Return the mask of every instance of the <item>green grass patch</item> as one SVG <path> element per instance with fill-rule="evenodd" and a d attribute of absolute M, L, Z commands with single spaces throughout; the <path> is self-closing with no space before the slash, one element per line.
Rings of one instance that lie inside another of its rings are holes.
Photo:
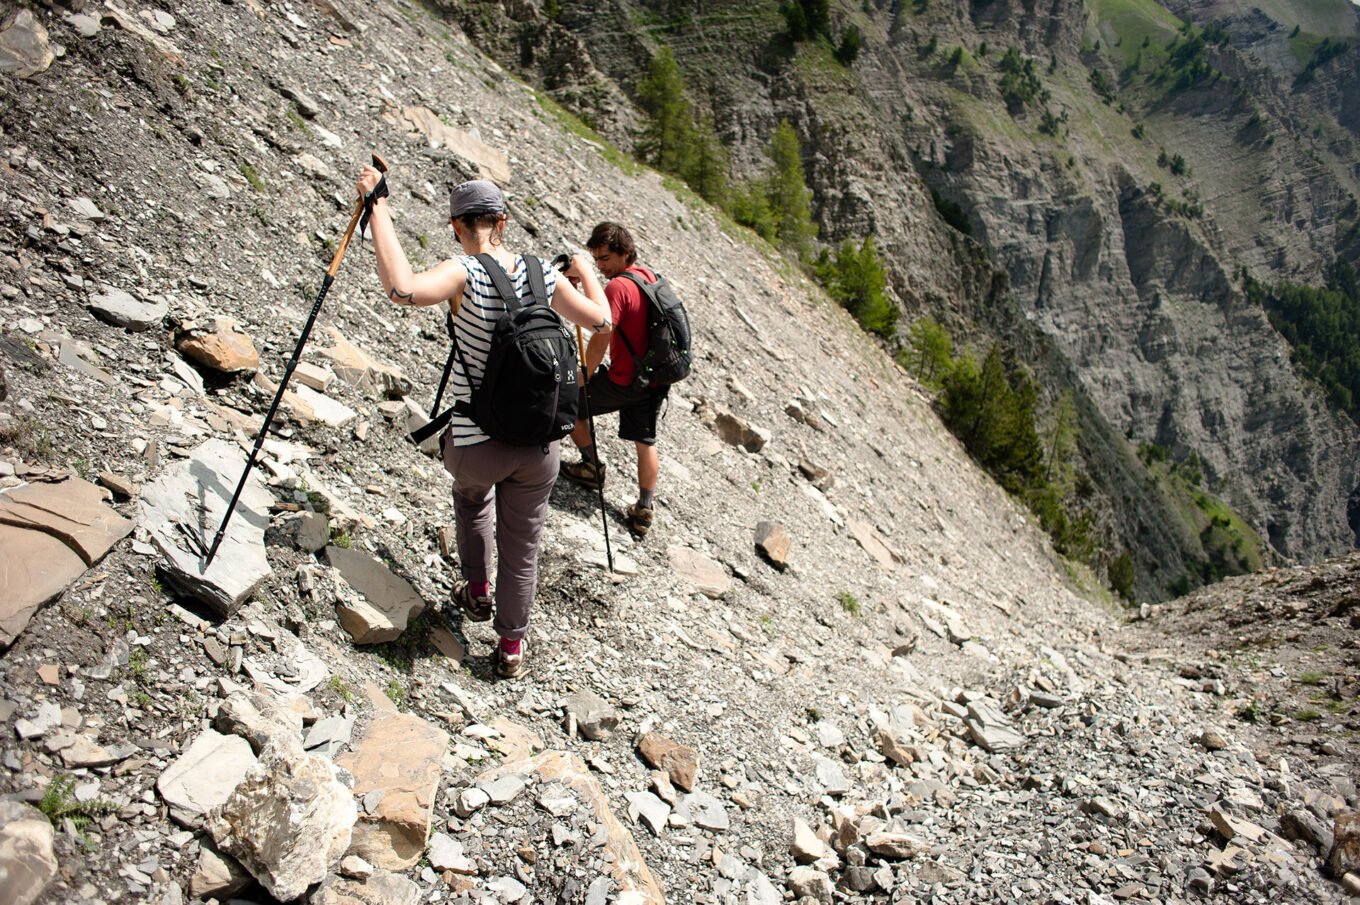
<path fill-rule="evenodd" d="M 1304 708 L 1294 713 L 1294 720 L 1301 722 L 1309 722 L 1318 720 L 1322 718 L 1322 713 L 1318 710 L 1314 708 Z"/>
<path fill-rule="evenodd" d="M 1160 64 L 1166 57 L 1164 47 L 1177 33 L 1182 21 L 1153 0 L 1091 0 L 1089 5 L 1093 12 L 1102 45 L 1118 56 L 1125 68 L 1141 56 L 1142 66 Z"/>
<path fill-rule="evenodd" d="M 637 162 L 630 156 L 622 151 L 571 112 L 567 110 L 545 93 L 538 91 L 533 91 L 534 96 L 540 107 L 555 120 L 568 132 L 597 146 L 603 158 L 630 176 L 637 174 L 639 169 Z"/>
<path fill-rule="evenodd" d="M 855 595 L 847 591 L 837 593 L 836 598 L 840 605 L 843 611 L 853 616 L 858 616 L 862 610 L 861 604 Z"/>
<path fill-rule="evenodd" d="M 1296 680 L 1299 684 L 1307 686 L 1317 686 L 1322 684 L 1326 677 L 1324 673 L 1313 671 L 1308 671 L 1299 675 Z"/>

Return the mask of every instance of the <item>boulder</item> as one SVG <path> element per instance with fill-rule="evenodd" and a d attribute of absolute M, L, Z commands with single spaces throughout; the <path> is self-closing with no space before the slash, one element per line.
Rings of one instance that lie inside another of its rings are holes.
<path fill-rule="evenodd" d="M 275 898 L 286 902 L 304 895 L 308 887 L 325 879 L 330 869 L 347 851 L 358 812 L 352 792 L 341 782 L 335 765 L 322 757 L 271 744 L 227 800 L 207 815 L 204 826 L 219 849 L 237 859 Z"/>
<path fill-rule="evenodd" d="M 180 336 L 176 343 L 177 350 L 189 360 L 222 373 L 255 372 L 259 367 L 260 357 L 251 337 L 243 331 L 235 321 L 228 318 L 217 317 L 211 329 L 190 329 Z"/>
<path fill-rule="evenodd" d="M 639 741 L 639 751 L 648 764 L 657 769 L 664 770 L 673 784 L 688 792 L 694 789 L 700 762 L 700 756 L 697 750 L 677 742 L 657 732 L 648 732 Z"/>
<path fill-rule="evenodd" d="M 1339 879 L 1352 872 L 1360 872 L 1360 812 L 1350 811 L 1336 815 L 1333 833 L 1333 842 L 1328 858 L 1328 866 L 1333 876 Z"/>
<path fill-rule="evenodd" d="M 729 412 L 720 411 L 715 414 L 712 426 L 722 440 L 730 445 L 740 447 L 751 453 L 759 452 L 771 439 L 771 435 L 768 431 L 754 426 L 745 420 Z"/>
<path fill-rule="evenodd" d="M 29 905 L 37 900 L 57 873 L 58 865 L 54 849 L 54 833 L 52 825 L 44 814 L 36 808 L 20 802 L 0 799 L 0 892 L 8 905 Z"/>
<path fill-rule="evenodd" d="M 577 729 L 581 735 L 590 740 L 602 740 L 607 739 L 620 722 L 620 716 L 614 708 L 596 694 L 588 691 L 580 691 L 566 697 L 565 706 L 569 720 L 574 719 Z"/>
<path fill-rule="evenodd" d="M 762 520 L 755 529 L 755 544 L 759 553 L 772 565 L 781 571 L 788 567 L 788 555 L 792 544 L 792 540 L 786 529 L 779 523 Z"/>
<path fill-rule="evenodd" d="M 49 45 L 48 32 L 29 9 L 21 9 L 8 19 L 0 33 L 0 72 L 22 79 L 29 79 L 47 70 L 55 59 L 55 55 Z"/>

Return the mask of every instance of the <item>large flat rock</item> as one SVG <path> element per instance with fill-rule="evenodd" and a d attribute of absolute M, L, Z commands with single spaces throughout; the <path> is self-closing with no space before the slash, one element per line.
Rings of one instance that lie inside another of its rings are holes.
<path fill-rule="evenodd" d="M 205 551 L 218 531 L 236 485 L 245 466 L 246 454 L 234 445 L 222 440 L 210 440 L 197 448 L 189 459 L 173 463 L 161 476 L 143 489 L 141 500 L 144 520 L 152 541 L 163 557 L 162 565 L 167 582 L 182 595 L 206 604 L 225 618 L 231 615 L 271 575 L 263 541 L 273 497 L 265 488 L 256 469 L 252 471 L 212 564 L 205 565 Z M 202 541 L 201 551 L 190 535 Z"/>
<path fill-rule="evenodd" d="M 80 555 L 88 566 L 103 557 L 114 544 L 132 531 L 134 524 L 103 503 L 103 491 L 94 485 L 74 476 L 55 481 L 31 483 L 0 493 L 0 523 L 46 533 L 60 540 Z"/>
<path fill-rule="evenodd" d="M 352 851 L 376 866 L 391 870 L 402 870 L 415 864 L 424 852 L 432 817 L 436 793 L 449 740 L 445 732 L 416 716 L 388 711 L 378 715 L 365 730 L 355 749 L 336 762 L 354 775 L 354 795 L 362 796 L 381 791 L 381 798 L 360 820 L 354 830 Z"/>
<path fill-rule="evenodd" d="M 197 826 L 207 812 L 224 803 L 257 762 L 249 744 L 245 739 L 208 730 L 197 737 L 184 751 L 181 756 L 162 773 L 156 782 L 162 798 L 170 805 L 172 816 L 185 825 Z"/>
<path fill-rule="evenodd" d="M 67 586 L 86 570 L 85 562 L 61 541 L 42 533 L 0 524 L 0 574 L 0 649 L 11 645 L 40 608 L 63 592 Z"/>
<path fill-rule="evenodd" d="M 58 481 L 29 483 L 0 493 L 0 604 L 0 649 L 13 643 L 39 608 L 59 595 L 90 566 L 103 557 L 117 541 L 129 534 L 135 525 L 102 503 L 102 492 L 92 484 L 71 476 Z"/>

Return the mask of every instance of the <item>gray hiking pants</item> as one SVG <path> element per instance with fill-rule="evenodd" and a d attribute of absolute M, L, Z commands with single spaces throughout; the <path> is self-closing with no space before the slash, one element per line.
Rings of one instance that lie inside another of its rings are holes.
<path fill-rule="evenodd" d="M 494 505 L 494 532 L 498 565 L 495 586 L 495 631 L 502 638 L 521 639 L 526 635 L 536 587 L 539 544 L 547 515 L 549 497 L 559 471 L 560 445 L 556 441 L 550 444 L 546 456 L 541 447 L 520 447 L 490 440 L 475 445 L 459 447 L 445 441 L 443 459 L 445 468 L 453 475 L 457 543 L 460 568 L 465 581 L 476 582 L 490 581 Z"/>

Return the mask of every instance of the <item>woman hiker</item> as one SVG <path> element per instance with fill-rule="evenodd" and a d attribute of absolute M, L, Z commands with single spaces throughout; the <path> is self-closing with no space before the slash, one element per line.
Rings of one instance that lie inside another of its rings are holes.
<path fill-rule="evenodd" d="M 494 629 L 499 637 L 495 661 L 498 676 L 516 676 L 523 668 L 526 636 L 537 579 L 537 559 L 550 493 L 559 471 L 559 443 L 553 440 L 546 448 L 515 446 L 491 439 L 467 417 L 455 412 L 442 442 L 444 467 L 453 475 L 458 558 L 463 580 L 455 585 L 454 600 L 470 621 L 486 621 L 495 615 Z M 429 306 L 447 302 L 453 311 L 453 327 L 464 368 L 453 368 L 451 383 L 454 400 L 467 400 L 483 373 L 493 324 L 508 310 L 476 254 L 489 254 L 504 268 L 521 299 L 527 294 L 527 259 L 505 248 L 506 208 L 502 191 L 491 181 L 478 180 L 460 184 L 451 191 L 450 223 L 463 254 L 416 273 L 400 246 L 384 196 L 372 198 L 371 231 L 380 280 L 391 301 L 398 305 Z M 596 330 L 609 323 L 609 305 L 587 257 L 577 254 L 562 273 L 582 287 L 580 291 L 540 261 L 550 306 L 567 321 Z M 355 183 L 361 196 L 367 197 L 380 183 L 381 173 L 366 165 Z M 494 597 L 490 582 L 491 552 L 493 529 L 498 563 Z"/>

